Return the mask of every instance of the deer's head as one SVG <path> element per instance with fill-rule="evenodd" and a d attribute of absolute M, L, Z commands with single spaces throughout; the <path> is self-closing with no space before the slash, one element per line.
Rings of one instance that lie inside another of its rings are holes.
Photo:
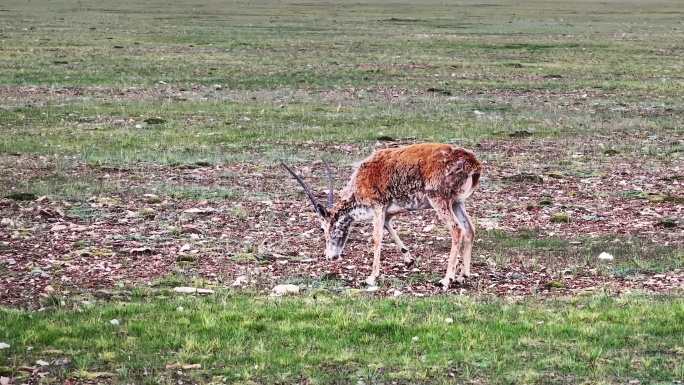
<path fill-rule="evenodd" d="M 327 207 L 320 204 L 305 182 L 289 167 L 285 163 L 281 161 L 282 166 L 292 175 L 303 188 L 318 215 L 321 229 L 324 235 L 326 242 L 326 248 L 325 255 L 328 260 L 333 261 L 340 259 L 342 251 L 348 237 L 349 231 L 349 224 L 341 223 L 333 208 L 334 203 L 333 184 L 332 173 L 327 162 L 323 160 L 325 166 L 329 184 Z"/>

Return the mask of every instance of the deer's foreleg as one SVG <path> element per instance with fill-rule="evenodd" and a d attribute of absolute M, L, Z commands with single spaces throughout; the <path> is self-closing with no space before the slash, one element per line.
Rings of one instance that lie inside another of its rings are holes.
<path fill-rule="evenodd" d="M 373 209 L 374 216 L 373 223 L 373 234 L 374 252 L 374 256 L 371 274 L 366 280 L 366 284 L 369 286 L 377 286 L 377 279 L 380 274 L 380 257 L 385 219 L 385 207 L 377 207 Z"/>

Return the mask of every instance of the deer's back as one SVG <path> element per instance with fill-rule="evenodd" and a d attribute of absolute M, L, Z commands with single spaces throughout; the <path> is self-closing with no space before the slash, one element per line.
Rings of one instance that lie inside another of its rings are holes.
<path fill-rule="evenodd" d="M 395 202 L 408 202 L 427 197 L 431 198 L 437 196 L 458 196 L 464 194 L 464 187 L 474 189 L 482 169 L 482 165 L 472 152 L 458 146 L 435 143 L 426 143 L 376 151 L 359 165 L 352 178 L 353 188 L 357 199 L 364 201 L 388 203 Z M 473 182 L 467 182 L 472 175 Z"/>

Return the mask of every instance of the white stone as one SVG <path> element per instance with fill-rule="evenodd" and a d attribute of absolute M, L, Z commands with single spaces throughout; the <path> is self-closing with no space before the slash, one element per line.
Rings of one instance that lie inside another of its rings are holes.
<path fill-rule="evenodd" d="M 178 312 L 182 312 L 184 311 L 184 307 L 180 306 L 176 309 Z"/>
<path fill-rule="evenodd" d="M 12 345 L 7 344 L 3 342 L 0 342 L 0 350 L 5 349 L 10 347 Z"/>
<path fill-rule="evenodd" d="M 116 326 L 120 324 L 120 322 L 116 319 L 112 319 L 111 321 L 110 319 L 110 324 Z"/>
<path fill-rule="evenodd" d="M 201 214 L 210 213 L 215 211 L 215 209 L 209 207 L 205 208 L 198 208 L 197 207 L 193 208 L 187 209 L 183 211 L 184 213 L 197 214 Z"/>
<path fill-rule="evenodd" d="M 233 283 L 232 282 L 231 286 L 240 286 L 245 285 L 249 283 L 249 279 L 246 275 L 242 275 L 238 277 L 237 277 Z"/>
<path fill-rule="evenodd" d="M 59 231 L 64 230 L 68 228 L 68 226 L 60 224 L 56 225 L 54 225 L 51 229 L 51 231 Z"/>
<path fill-rule="evenodd" d="M 272 296 L 280 296 L 288 294 L 295 294 L 299 293 L 300 289 L 299 286 L 291 284 L 282 284 L 284 285 L 279 285 L 275 286 L 272 290 Z"/>
<path fill-rule="evenodd" d="M 606 252 L 602 252 L 598 257 L 599 260 L 610 261 L 614 260 L 614 256 Z"/>
<path fill-rule="evenodd" d="M 454 322 L 452 318 L 445 318 L 445 323 L 450 324 L 452 324 Z"/>
<path fill-rule="evenodd" d="M 179 293 L 193 293 L 197 292 L 197 288 L 191 287 L 174 287 L 173 291 Z"/>
<path fill-rule="evenodd" d="M 42 366 L 48 366 L 50 365 L 49 362 L 47 362 L 43 360 L 37 360 L 36 363 L 37 365 Z"/>
<path fill-rule="evenodd" d="M 419 341 L 419 337 L 418 336 L 414 336 L 413 338 L 412 336 L 412 341 L 415 342 Z"/>

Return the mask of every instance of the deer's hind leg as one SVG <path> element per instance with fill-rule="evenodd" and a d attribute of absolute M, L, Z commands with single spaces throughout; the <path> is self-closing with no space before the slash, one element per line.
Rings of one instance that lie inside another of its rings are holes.
<path fill-rule="evenodd" d="M 401 240 L 396 232 L 391 225 L 392 217 L 388 215 L 385 219 L 384 226 L 385 227 L 395 243 L 400 250 L 403 256 L 404 264 L 405 262 L 406 267 L 410 267 L 415 263 L 411 256 L 409 250 L 405 246 Z"/>
<path fill-rule="evenodd" d="M 460 277 L 466 277 L 470 276 L 470 270 L 472 247 L 475 237 L 475 229 L 471 220 L 465 209 L 464 202 L 458 201 L 453 203 L 453 209 L 457 219 L 463 226 L 465 230 L 464 239 L 462 258 L 463 258 Z"/>
<path fill-rule="evenodd" d="M 448 288 L 455 279 L 456 281 L 456 268 L 458 264 L 460 247 L 462 243 L 465 231 L 464 225 L 461 224 L 452 210 L 452 204 L 450 201 L 440 200 L 432 200 L 431 202 L 439 217 L 444 223 L 451 234 L 452 238 L 452 244 L 447 266 L 447 270 L 444 278 L 437 283 L 444 288 Z"/>

